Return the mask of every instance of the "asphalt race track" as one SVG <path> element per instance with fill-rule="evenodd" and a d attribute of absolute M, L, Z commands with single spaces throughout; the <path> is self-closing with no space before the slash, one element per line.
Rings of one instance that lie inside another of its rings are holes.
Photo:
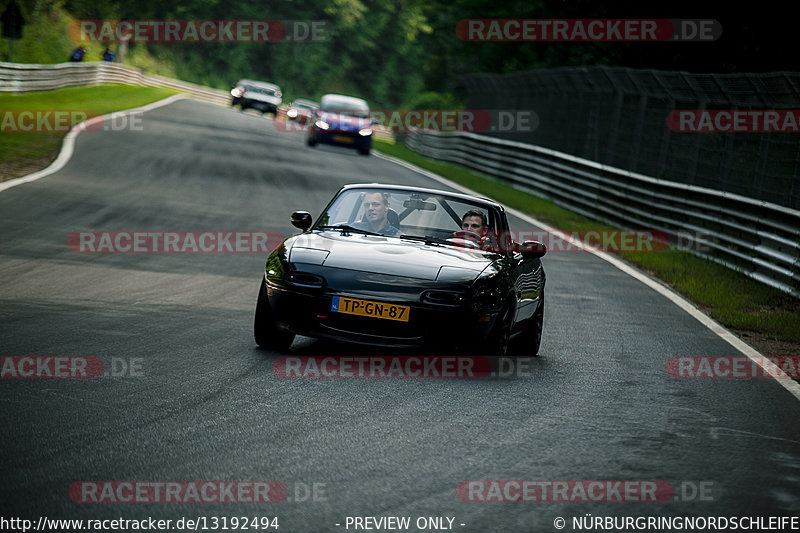
<path fill-rule="evenodd" d="M 90 519 L 127 518 L 278 517 L 281 532 L 354 531 L 346 517 L 423 517 L 454 517 L 451 529 L 467 532 L 555 532 L 554 519 L 564 517 L 571 532 L 573 516 L 791 516 L 800 508 L 800 402 L 773 379 L 678 379 L 668 376 L 665 365 L 672 356 L 739 355 L 732 347 L 657 292 L 589 253 L 551 253 L 543 259 L 547 275 L 545 331 L 540 355 L 482 379 L 287 379 L 276 376 L 272 363 L 281 355 L 256 348 L 252 333 L 253 313 L 265 256 L 259 253 L 78 253 L 67 246 L 68 235 L 77 231 L 269 230 L 287 236 L 297 231 L 288 222 L 292 210 L 306 209 L 316 216 L 342 184 L 374 181 L 443 188 L 440 183 L 376 156 L 364 157 L 343 147 L 306 147 L 302 134 L 277 131 L 269 119 L 184 99 L 144 114 L 142 131 L 86 132 L 78 136 L 73 157 L 61 172 L 0 192 L 0 354 L 4 356 L 83 356 L 100 358 L 111 375 L 92 379 L 14 379 L 5 373 L 0 381 L 3 516 Z M 286 486 L 286 499 L 272 503 L 76 503 L 69 488 L 79 481 L 206 481 L 276 481 Z M 466 480 L 655 480 L 672 485 L 675 496 L 659 502 L 579 501 L 474 502 L 460 500 L 457 487 Z M 297 338 L 289 355 L 387 355 L 395 352 Z M 512 219 L 512 226 L 531 229 L 529 223 Z"/>

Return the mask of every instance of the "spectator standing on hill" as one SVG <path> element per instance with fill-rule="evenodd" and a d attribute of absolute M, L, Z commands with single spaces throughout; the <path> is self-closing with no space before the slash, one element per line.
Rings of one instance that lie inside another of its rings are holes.
<path fill-rule="evenodd" d="M 82 61 L 87 51 L 86 47 L 81 45 L 74 50 L 71 55 L 69 60 L 72 62 L 78 62 Z"/>

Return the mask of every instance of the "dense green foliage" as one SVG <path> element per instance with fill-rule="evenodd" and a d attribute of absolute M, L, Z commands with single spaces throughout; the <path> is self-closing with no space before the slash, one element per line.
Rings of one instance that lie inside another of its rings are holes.
<path fill-rule="evenodd" d="M 75 44 L 68 39 L 69 20 L 214 20 L 259 19 L 308 22 L 324 21 L 322 39 L 313 42 L 237 43 L 132 43 L 124 62 L 157 73 L 227 89 L 238 79 L 246 77 L 278 82 L 288 98 L 317 97 L 326 92 L 339 91 L 364 96 L 375 107 L 458 105 L 465 100 L 459 78 L 466 73 L 485 72 L 505 73 L 535 68 L 599 64 L 700 72 L 748 72 L 799 69 L 792 40 L 791 15 L 781 3 L 762 2 L 751 10 L 733 9 L 729 3 L 673 1 L 660 5 L 629 0 L 603 3 L 585 0 L 455 0 L 236 0 L 180 0 L 172 3 L 161 0 L 18 0 L 28 23 L 22 40 L 15 43 L 14 61 L 47 63 L 65 61 Z M 460 20 L 472 18 L 706 18 L 719 20 L 723 28 L 722 38 L 712 43 L 483 43 L 461 41 L 454 30 Z M 88 60 L 99 60 L 105 44 L 90 42 Z M 8 41 L 0 38 L 0 61 L 8 58 Z M 1 11 L 9 0 L 0 0 Z"/>

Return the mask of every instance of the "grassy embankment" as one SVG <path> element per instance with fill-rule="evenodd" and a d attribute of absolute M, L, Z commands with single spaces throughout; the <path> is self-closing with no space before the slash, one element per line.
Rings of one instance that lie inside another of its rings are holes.
<path fill-rule="evenodd" d="M 169 89 L 108 84 L 88 87 L 74 87 L 55 90 L 20 93 L 0 93 L 0 181 L 21 176 L 47 167 L 57 156 L 67 128 L 61 127 L 51 118 L 37 126 L 29 119 L 20 119 L 19 112 L 42 112 L 36 116 L 44 117 L 46 112 L 76 112 L 75 118 L 85 114 L 87 118 L 144 105 L 167 97 L 177 92 Z M 32 126 L 45 131 L 19 131 Z"/>

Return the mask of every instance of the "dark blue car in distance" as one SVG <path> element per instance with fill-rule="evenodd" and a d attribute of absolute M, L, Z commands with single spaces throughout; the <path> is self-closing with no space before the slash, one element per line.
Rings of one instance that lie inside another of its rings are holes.
<path fill-rule="evenodd" d="M 319 110 L 315 113 L 315 121 L 310 127 L 307 139 L 307 144 L 313 147 L 318 143 L 342 145 L 357 149 L 362 155 L 368 155 L 372 147 L 373 124 L 367 102 L 359 98 L 336 94 L 327 94 L 322 97 Z"/>

